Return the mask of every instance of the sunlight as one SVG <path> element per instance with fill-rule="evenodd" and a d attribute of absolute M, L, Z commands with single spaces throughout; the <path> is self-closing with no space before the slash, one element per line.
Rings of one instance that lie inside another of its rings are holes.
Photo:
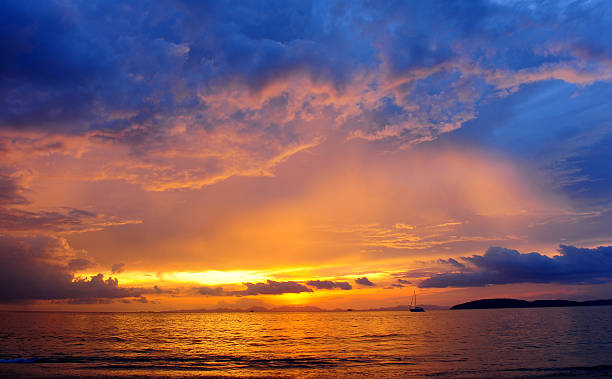
<path fill-rule="evenodd" d="M 167 281 L 187 283 L 196 283 L 204 285 L 236 284 L 246 282 L 258 282 L 265 281 L 266 278 L 269 278 L 269 274 L 257 271 L 248 271 L 240 270 L 226 271 L 208 270 L 210 271 L 196 272 L 171 272 L 161 274 L 162 279 Z"/>

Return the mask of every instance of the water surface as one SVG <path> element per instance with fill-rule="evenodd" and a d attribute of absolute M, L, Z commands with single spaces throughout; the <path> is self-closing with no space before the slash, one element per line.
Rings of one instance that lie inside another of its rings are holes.
<path fill-rule="evenodd" d="M 333 377 L 337 376 L 414 377 L 432 376 L 477 377 L 562 376 L 612 376 L 612 307 L 586 307 L 582 308 L 553 308 L 435 311 L 422 313 L 396 312 L 242 313 L 70 313 L 2 312 L 0 318 L 0 374 L 28 376 L 52 375 L 61 376 L 213 376 L 217 375 L 242 376 Z"/>

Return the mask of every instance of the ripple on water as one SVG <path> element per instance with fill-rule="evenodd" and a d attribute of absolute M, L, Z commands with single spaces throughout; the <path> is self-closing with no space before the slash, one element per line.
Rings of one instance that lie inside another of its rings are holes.
<path fill-rule="evenodd" d="M 4 331 L 0 340 L 0 367 L 15 367 L 17 371 L 29 367 L 52 368 L 61 374 L 69 374 L 75 370 L 92 370 L 101 374 L 127 371 L 153 374 L 159 371 L 171 376 L 173 372 L 230 372 L 234 375 L 294 375 L 302 372 L 343 374 L 364 373 L 377 376 L 434 375 L 438 374 L 496 376 L 537 372 L 550 373 L 566 372 L 599 374 L 612 370 L 608 365 L 612 350 L 612 307 L 593 307 L 589 309 L 539 309 L 448 311 L 430 312 L 427 317 L 417 317 L 407 312 L 361 312 L 217 314 L 57 314 L 8 312 L 0 314 Z"/>

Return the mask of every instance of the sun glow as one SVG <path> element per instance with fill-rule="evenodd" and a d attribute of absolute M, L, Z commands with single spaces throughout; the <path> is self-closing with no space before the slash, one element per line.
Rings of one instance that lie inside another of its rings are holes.
<path fill-rule="evenodd" d="M 270 278 L 270 274 L 266 272 L 238 270 L 227 271 L 208 270 L 210 271 L 195 272 L 182 271 L 172 272 L 159 272 L 129 271 L 118 273 L 107 272 L 104 276 L 116 277 L 121 284 L 129 284 L 131 285 L 163 282 L 180 284 L 187 283 L 207 285 L 237 284 L 247 282 L 260 282 Z M 85 278 L 96 276 L 98 272 L 81 272 L 75 276 Z"/>
<path fill-rule="evenodd" d="M 270 276 L 265 272 L 236 270 L 234 271 L 225 271 L 209 270 L 211 271 L 197 272 L 174 272 L 164 273 L 160 275 L 163 281 L 164 280 L 175 282 L 192 283 L 196 283 L 204 285 L 213 285 L 230 284 L 248 282 L 266 281 L 264 280 Z"/>

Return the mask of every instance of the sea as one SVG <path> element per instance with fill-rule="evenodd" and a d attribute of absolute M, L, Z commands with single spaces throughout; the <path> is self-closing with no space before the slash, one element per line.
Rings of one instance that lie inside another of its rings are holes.
<path fill-rule="evenodd" d="M 0 312 L 0 377 L 208 377 L 367 378 L 435 377 L 470 378 L 567 377 L 612 377 L 612 307 L 594 307 L 428 311 L 423 313 L 370 311 L 318 312 L 153 313 Z"/>

